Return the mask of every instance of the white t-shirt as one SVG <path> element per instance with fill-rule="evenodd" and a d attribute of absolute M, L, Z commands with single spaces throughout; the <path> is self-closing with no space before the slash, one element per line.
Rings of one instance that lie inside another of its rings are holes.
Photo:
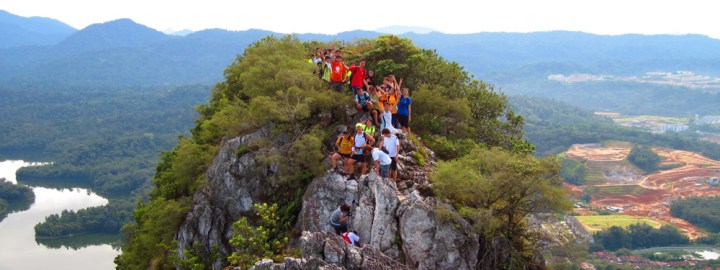
<path fill-rule="evenodd" d="M 356 152 L 358 155 L 362 154 L 363 150 L 362 146 L 366 143 L 366 141 L 365 132 L 364 132 L 360 134 L 355 133 L 354 140 L 354 148 Z"/>
<path fill-rule="evenodd" d="M 392 124 L 392 115 L 391 111 L 383 111 L 382 118 L 383 122 L 382 124 L 381 131 L 383 128 L 387 128 L 390 130 L 391 134 L 396 134 L 399 132 L 398 131 Z"/>
<path fill-rule="evenodd" d="M 374 161 L 378 161 L 379 160 L 380 165 L 390 165 L 392 161 L 389 155 L 384 153 L 383 151 L 377 148 L 373 148 L 373 149 L 371 153 Z"/>
<path fill-rule="evenodd" d="M 398 149 L 400 144 L 398 138 L 394 135 L 389 136 L 391 137 L 384 137 L 383 135 L 383 146 L 387 149 L 389 153 L 388 154 L 391 158 L 396 156 Z"/>

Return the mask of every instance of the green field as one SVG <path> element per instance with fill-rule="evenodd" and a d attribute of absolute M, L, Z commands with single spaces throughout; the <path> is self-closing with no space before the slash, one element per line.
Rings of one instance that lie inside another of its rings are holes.
<path fill-rule="evenodd" d="M 648 217 L 635 216 L 623 215 L 593 215 L 591 216 L 575 216 L 585 228 L 588 232 L 592 232 L 597 231 L 614 226 L 626 227 L 632 224 L 641 223 L 647 224 L 656 228 L 658 228 L 663 225 L 668 225 L 665 222 Z"/>

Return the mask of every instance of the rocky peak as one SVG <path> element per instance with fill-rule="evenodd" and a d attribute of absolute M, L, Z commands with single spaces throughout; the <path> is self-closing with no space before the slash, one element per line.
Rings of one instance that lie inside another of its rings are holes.
<path fill-rule="evenodd" d="M 502 262 L 502 252 L 484 250 L 488 247 L 502 248 L 502 243 L 484 243 L 482 238 L 472 232 L 469 224 L 461 218 L 450 221 L 439 220 L 435 214 L 436 207 L 440 205 L 449 209 L 453 207 L 431 196 L 428 174 L 433 165 L 432 152 L 428 149 L 422 149 L 429 157 L 424 161 L 426 166 L 421 166 L 413 153 L 421 150 L 408 137 L 402 137 L 398 183 L 378 177 L 373 171 L 354 180 L 349 180 L 337 173 L 329 171 L 311 181 L 302 199 L 302 207 L 295 227 L 303 236 L 291 241 L 301 247 L 303 258 L 287 258 L 282 265 L 266 261 L 259 262 L 253 269 L 376 269 L 379 264 L 381 268 L 414 269 L 492 269 L 496 258 Z M 213 246 L 218 246 L 222 255 L 226 256 L 233 251 L 229 241 L 232 235 L 232 224 L 241 218 L 252 214 L 252 206 L 264 192 L 272 192 L 272 181 L 267 180 L 274 171 L 270 168 L 258 169 L 255 153 L 240 151 L 255 139 L 269 135 L 263 130 L 252 134 L 225 141 L 207 172 L 207 182 L 195 195 L 192 210 L 187 216 L 176 236 L 179 254 L 198 243 L 204 248 L 202 252 L 209 257 Z M 353 247 L 343 241 L 329 224 L 330 214 L 342 203 L 352 204 L 352 216 L 348 227 L 359 234 L 362 248 Z M 216 261 L 215 267 L 221 267 L 221 261 Z"/>

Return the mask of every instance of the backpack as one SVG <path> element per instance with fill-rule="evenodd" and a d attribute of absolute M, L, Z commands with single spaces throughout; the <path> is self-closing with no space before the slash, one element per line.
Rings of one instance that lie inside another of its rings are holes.
<path fill-rule="evenodd" d="M 387 150 L 385 146 L 383 146 L 379 149 L 386 154 L 390 155 L 389 154 L 389 151 Z"/>

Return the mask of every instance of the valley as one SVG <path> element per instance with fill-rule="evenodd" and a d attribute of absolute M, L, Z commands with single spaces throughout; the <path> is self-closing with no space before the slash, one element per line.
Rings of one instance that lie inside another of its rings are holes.
<path fill-rule="evenodd" d="M 631 144 L 613 142 L 605 145 L 595 144 L 575 144 L 565 153 L 565 157 L 583 163 L 587 173 L 587 184 L 579 186 L 565 185 L 571 194 L 579 201 L 583 194 L 589 195 L 590 200 L 587 206 L 573 210 L 583 217 L 612 209 L 629 216 L 648 217 L 670 224 L 681 230 L 692 240 L 705 235 L 702 230 L 684 220 L 674 217 L 670 213 L 670 205 L 677 199 L 696 196 L 720 196 L 720 189 L 717 185 L 717 180 L 720 176 L 720 162 L 692 152 L 665 148 L 652 148 L 656 153 L 664 158 L 660 164 L 661 170 L 648 174 L 626 161 L 631 149 Z M 588 223 L 584 223 L 589 232 L 593 230 Z"/>

